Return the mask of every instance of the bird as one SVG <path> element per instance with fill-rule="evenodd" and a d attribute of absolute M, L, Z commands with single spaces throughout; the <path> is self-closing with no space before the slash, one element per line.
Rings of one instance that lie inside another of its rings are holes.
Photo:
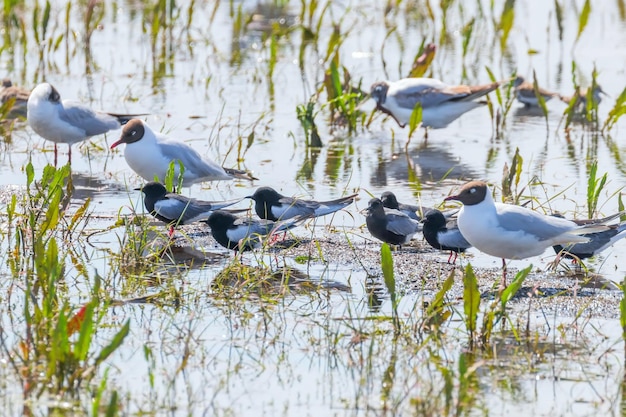
<path fill-rule="evenodd" d="M 375 82 L 371 87 L 370 95 L 376 101 L 377 109 L 392 116 L 401 127 L 405 127 L 409 122 L 414 109 L 418 103 L 422 105 L 422 127 L 443 128 L 466 112 L 486 103 L 475 100 L 496 89 L 503 82 L 497 82 L 476 86 L 459 85 L 453 86 L 444 83 L 438 79 L 428 78 L 405 78 L 394 82 L 386 81 Z"/>
<path fill-rule="evenodd" d="M 533 83 L 525 80 L 524 76 L 517 76 L 514 82 L 515 91 L 517 100 L 522 103 L 527 107 L 536 107 L 540 105 L 536 95 Z M 545 101 L 548 101 L 554 97 L 559 96 L 559 93 L 551 92 L 542 88 L 540 88 L 536 91 L 542 96 Z"/>
<path fill-rule="evenodd" d="M 394 209 L 385 208 L 381 200 L 377 198 L 373 198 L 369 200 L 366 210 L 366 224 L 369 231 L 372 236 L 388 244 L 400 246 L 409 242 L 421 229 L 420 223 L 401 211 Z"/>
<path fill-rule="evenodd" d="M 61 100 L 61 96 L 55 87 L 45 81 L 37 85 L 30 94 L 27 104 L 27 121 L 30 127 L 39 135 L 45 139 L 54 142 L 54 154 L 55 166 L 57 161 L 57 143 L 67 143 L 69 147 L 69 161 L 71 164 L 71 148 L 72 144 L 83 141 L 93 136 L 103 134 L 109 131 L 118 129 L 136 115 L 119 114 L 94 111 L 80 103 L 69 100 Z"/>
<path fill-rule="evenodd" d="M 353 194 L 333 200 L 325 201 L 306 200 L 285 196 L 270 187 L 265 186 L 257 188 L 254 193 L 246 197 L 252 199 L 255 203 L 255 209 L 256 213 L 260 218 L 274 221 L 289 219 L 298 216 L 307 216 L 311 218 L 318 217 L 330 214 L 342 209 L 354 202 L 358 194 Z"/>
<path fill-rule="evenodd" d="M 225 201 L 205 201 L 186 197 L 176 193 L 168 192 L 165 186 L 159 182 L 151 181 L 139 188 L 134 189 L 140 191 L 144 194 L 144 204 L 146 211 L 159 220 L 165 223 L 169 226 L 169 236 L 173 236 L 174 226 L 187 224 L 207 219 L 213 211 L 225 208 L 234 205 L 243 199 L 237 199 Z"/>
<path fill-rule="evenodd" d="M 465 238 L 472 246 L 489 255 L 502 258 L 503 274 L 500 289 L 506 288 L 506 259 L 518 260 L 542 254 L 550 246 L 584 242 L 589 241 L 582 234 L 606 230 L 606 226 L 599 224 L 579 225 L 572 221 L 539 213 L 528 208 L 509 204 L 495 203 L 487 183 L 480 181 L 472 181 L 465 184 L 460 190 L 458 194 L 447 197 L 445 201 L 455 200 L 461 202 L 463 206 L 458 213 L 458 227 Z"/>
<path fill-rule="evenodd" d="M 415 205 L 408 204 L 399 202 L 396 197 L 394 193 L 390 191 L 386 191 L 381 194 L 380 200 L 385 208 L 400 210 L 411 218 L 418 221 L 422 218 L 416 213 L 424 213 L 432 210 L 432 208 Z"/>
<path fill-rule="evenodd" d="M 162 134 L 153 132 L 146 122 L 139 119 L 132 119 L 124 126 L 120 139 L 111 145 L 111 150 L 122 144 L 126 144 L 124 152 L 125 160 L 132 170 L 147 181 L 153 181 L 156 177 L 159 182 L 163 182 L 171 163 L 174 162 L 175 179 L 180 175 L 179 161 L 184 166 L 182 186 L 189 186 L 196 183 L 208 181 L 231 180 L 238 178 L 251 180 L 256 179 L 244 171 L 234 169 L 224 168 L 213 162 L 202 158 L 198 152 L 185 143 L 168 138 Z"/>
<path fill-rule="evenodd" d="M 618 224 L 607 225 L 608 230 L 590 233 L 580 235 L 589 239 L 589 241 L 584 243 L 578 243 L 567 245 L 554 245 L 553 248 L 556 254 L 562 254 L 566 257 L 574 259 L 574 261 L 592 257 L 603 251 L 614 244 L 619 240 L 626 237 L 626 221 Z M 604 224 L 622 216 L 625 212 L 621 212 L 602 219 L 576 220 L 571 220 L 579 225 L 583 225 L 592 223 L 597 224 Z M 559 213 L 552 216 L 562 217 Z"/>
<path fill-rule="evenodd" d="M 587 103 L 587 98 L 591 92 L 591 97 L 594 103 L 597 105 L 602 101 L 602 95 L 607 95 L 607 93 L 602 89 L 600 85 L 596 84 L 590 89 L 586 88 L 578 87 L 572 96 L 560 96 L 560 100 L 572 107 L 576 113 L 582 113 L 586 111 Z"/>
<path fill-rule="evenodd" d="M 30 91 L 22 87 L 14 86 L 11 80 L 7 78 L 4 78 L 0 87 L 0 101 L 5 119 L 26 118 L 27 114 L 27 103 L 30 95 Z"/>
<path fill-rule="evenodd" d="M 213 238 L 221 245 L 236 252 L 242 252 L 256 249 L 262 246 L 264 239 L 279 231 L 286 231 L 296 226 L 307 217 L 294 217 L 287 220 L 283 220 L 275 222 L 270 220 L 262 219 L 255 219 L 248 217 L 239 217 L 223 210 L 217 210 L 212 212 L 208 219 L 203 221 L 210 227 Z"/>
<path fill-rule="evenodd" d="M 422 221 L 424 238 L 433 248 L 441 250 L 450 250 L 450 255 L 447 262 L 449 263 L 454 254 L 453 265 L 456 261 L 458 253 L 462 253 L 472 246 L 463 236 L 458 227 L 456 219 L 447 219 L 442 212 L 436 209 L 429 210 Z"/>

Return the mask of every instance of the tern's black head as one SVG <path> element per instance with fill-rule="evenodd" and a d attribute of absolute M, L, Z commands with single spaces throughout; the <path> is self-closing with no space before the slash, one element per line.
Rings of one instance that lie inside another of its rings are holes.
<path fill-rule="evenodd" d="M 394 209 L 399 209 L 399 203 L 394 193 L 390 191 L 386 191 L 382 193 L 381 197 L 381 201 L 384 207 Z"/>
<path fill-rule="evenodd" d="M 205 222 L 206 222 L 211 229 L 216 231 L 220 230 L 224 231 L 229 228 L 233 225 L 237 218 L 237 217 L 232 214 L 222 210 L 214 210 L 211 214 Z"/>
<path fill-rule="evenodd" d="M 385 213 L 383 204 L 381 200 L 377 198 L 373 198 L 369 200 L 367 209 L 366 210 L 368 214 L 374 217 L 380 217 L 384 218 L 385 217 Z"/>
<path fill-rule="evenodd" d="M 430 210 L 425 216 L 422 222 L 425 230 L 427 226 L 432 229 L 436 229 L 445 228 L 447 221 L 444 215 L 438 210 Z"/>
<path fill-rule="evenodd" d="M 457 195 L 450 196 L 445 199 L 446 201 L 453 200 L 459 201 L 465 205 L 468 206 L 479 204 L 484 201 L 488 191 L 488 186 L 485 182 L 479 181 L 471 181 L 463 186 L 460 191 Z"/>
<path fill-rule="evenodd" d="M 111 145 L 111 150 L 122 143 L 129 144 L 136 142 L 140 140 L 144 137 L 145 131 L 145 127 L 143 121 L 136 119 L 132 119 L 125 124 L 121 134 L 120 139 Z"/>
<path fill-rule="evenodd" d="M 143 192 L 147 196 L 152 198 L 157 199 L 164 197 L 168 192 L 166 188 L 163 184 L 159 182 L 152 181 L 143 185 L 143 187 L 135 189 Z"/>
<path fill-rule="evenodd" d="M 260 187 L 251 195 L 247 197 L 255 201 L 255 211 L 260 218 L 274 221 L 278 220 L 273 214 L 271 208 L 280 204 L 280 199 L 284 197 L 276 191 L 270 187 Z"/>
<path fill-rule="evenodd" d="M 278 204 L 279 201 L 283 196 L 276 191 L 270 187 L 260 187 L 250 196 L 246 197 L 253 200 L 257 203 L 261 203 Z"/>

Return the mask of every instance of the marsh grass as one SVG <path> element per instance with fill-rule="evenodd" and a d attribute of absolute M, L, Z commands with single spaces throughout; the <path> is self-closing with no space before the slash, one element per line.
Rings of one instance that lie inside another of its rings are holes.
<path fill-rule="evenodd" d="M 70 409 L 79 407 L 108 357 L 120 347 L 129 331 L 129 320 L 112 334 L 108 342 L 95 341 L 108 314 L 108 303 L 101 293 L 101 277 L 96 273 L 93 277 L 89 274 L 80 252 L 81 231 L 87 216 L 89 201 L 85 203 L 69 218 L 62 200 L 72 192 L 69 165 L 57 169 L 47 165 L 40 180 L 35 181 L 33 166 L 29 163 L 26 167 L 27 186 L 25 195 L 17 199 L 15 195 L 7 209 L 7 216 L 15 224 L 9 235 L 9 266 L 16 285 L 10 298 L 23 308 L 10 312 L 14 334 L 8 334 L 9 327 L 0 330 L 2 349 L 21 384 L 25 400 L 51 396 L 69 404 Z M 73 279 L 93 280 L 86 302 L 79 308 L 71 300 L 67 290 Z M 109 388 L 100 387 L 96 393 L 99 402 L 103 401 L 105 390 L 109 397 L 108 408 L 117 410 L 117 393 Z"/>

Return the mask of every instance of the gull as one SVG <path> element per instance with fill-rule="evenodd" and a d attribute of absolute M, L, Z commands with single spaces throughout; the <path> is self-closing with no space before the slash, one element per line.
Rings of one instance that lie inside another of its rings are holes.
<path fill-rule="evenodd" d="M 442 212 L 436 209 L 431 209 L 426 215 L 422 221 L 423 227 L 423 235 L 426 240 L 433 248 L 441 250 L 450 250 L 450 255 L 447 261 L 449 264 L 454 254 L 454 259 L 451 263 L 455 264 L 458 254 L 464 252 L 472 246 L 464 237 L 458 227 L 456 219 L 447 219 Z"/>
<path fill-rule="evenodd" d="M 381 200 L 376 197 L 370 200 L 366 209 L 366 225 L 371 235 L 382 241 L 392 245 L 400 245 L 408 243 L 421 229 L 420 223 L 401 211 L 394 209 L 385 208 Z"/>
<path fill-rule="evenodd" d="M 152 181 L 135 190 L 142 191 L 144 195 L 144 204 L 146 211 L 159 220 L 165 223 L 169 226 L 169 236 L 173 236 L 174 226 L 187 224 L 207 219 L 213 211 L 225 208 L 240 202 L 242 199 L 237 199 L 225 201 L 205 201 L 193 198 L 186 197 L 176 193 L 168 192 L 165 186 L 161 183 Z"/>
<path fill-rule="evenodd" d="M 103 134 L 109 131 L 118 129 L 129 120 L 137 115 L 116 114 L 95 111 L 78 102 L 67 100 L 62 101 L 59 93 L 50 83 L 41 83 L 35 87 L 28 98 L 27 107 L 27 122 L 36 133 L 45 139 L 54 142 L 54 153 L 55 166 L 57 161 L 57 143 L 67 143 L 69 148 L 69 161 L 71 164 L 71 145 L 85 140 L 93 136 Z"/>
<path fill-rule="evenodd" d="M 147 181 L 153 181 L 156 177 L 159 182 L 163 182 L 171 163 L 174 162 L 175 179 L 180 173 L 179 162 L 183 164 L 184 169 L 183 178 L 183 186 L 189 186 L 195 183 L 208 181 L 231 180 L 237 178 L 252 180 L 256 179 L 244 171 L 234 169 L 224 168 L 213 162 L 202 158 L 199 153 L 190 146 L 182 142 L 170 139 L 161 134 L 154 132 L 144 121 L 137 119 L 132 119 L 124 126 L 120 139 L 111 145 L 111 150 L 122 144 L 126 144 L 124 152 L 125 160 L 132 170 Z"/>
<path fill-rule="evenodd" d="M 521 76 L 517 76 L 513 84 L 515 88 L 516 96 L 517 100 L 522 103 L 527 107 L 535 107 L 539 106 L 539 102 L 535 93 L 534 86 L 532 82 L 527 81 Z M 559 93 L 551 92 L 542 88 L 538 88 L 538 93 L 542 96 L 545 101 L 549 101 L 551 98 L 559 96 Z"/>
<path fill-rule="evenodd" d="M 459 85 L 453 86 L 446 84 L 439 80 L 431 78 L 406 78 L 395 82 L 387 81 L 381 81 L 374 83 L 371 87 L 371 96 L 376 101 L 377 109 L 392 116 L 401 127 L 405 127 L 409 122 L 412 112 L 419 102 L 422 107 L 422 127 L 443 128 L 466 112 L 485 104 L 485 102 L 475 100 L 496 89 L 502 82 L 497 82 L 476 86 Z"/>
<path fill-rule="evenodd" d="M 13 85 L 10 79 L 6 78 L 2 80 L 2 84 L 0 87 L 0 103 L 6 111 L 6 119 L 13 119 L 18 117 L 22 118 L 26 118 L 27 114 L 27 104 L 30 93 L 29 90 Z"/>
<path fill-rule="evenodd" d="M 545 215 L 524 207 L 509 204 L 495 203 L 489 188 L 485 182 L 479 181 L 471 181 L 463 186 L 457 195 L 448 196 L 445 201 L 454 200 L 459 201 L 464 204 L 458 214 L 458 227 L 462 234 L 468 242 L 479 250 L 489 255 L 501 258 L 503 266 L 503 275 L 501 283 L 501 290 L 506 286 L 506 259 L 518 260 L 542 254 L 550 246 L 585 242 L 589 241 L 583 234 L 607 230 L 606 226 L 598 224 L 579 225 L 571 220 Z"/>
<path fill-rule="evenodd" d="M 255 203 L 255 211 L 260 218 L 275 221 L 280 220 L 284 220 L 298 216 L 318 217 L 333 213 L 346 207 L 354 202 L 358 194 L 353 194 L 333 200 L 325 201 L 306 200 L 285 196 L 279 193 L 270 187 L 259 187 L 252 195 L 245 197 L 252 199 Z"/>

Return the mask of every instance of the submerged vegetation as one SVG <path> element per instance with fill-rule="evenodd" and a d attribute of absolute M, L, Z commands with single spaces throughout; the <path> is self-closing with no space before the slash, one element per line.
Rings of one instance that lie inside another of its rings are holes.
<path fill-rule="evenodd" d="M 592 272 L 594 268 L 623 280 L 621 267 L 607 257 L 581 271 L 562 262 L 557 274 L 527 263 L 509 277 L 509 286 L 498 292 L 499 262 L 473 251 L 456 266 L 443 263 L 442 256 L 416 241 L 397 251 L 370 241 L 357 208 L 304 226 L 256 252 L 236 256 L 215 245 L 205 224 L 181 226 L 171 240 L 164 227 L 145 213 L 134 179 L 100 138 L 82 145 L 72 168 L 47 166 L 48 148 L 18 120 L 2 124 L 4 164 L 24 187 L 6 191 L 0 241 L 5 254 L 0 283 L 0 374 L 4 382 L 0 405 L 10 415 L 298 415 L 310 413 L 362 416 L 499 415 L 504 408 L 512 414 L 540 414 L 547 402 L 555 413 L 616 414 L 624 405 L 624 358 L 616 349 L 626 336 L 626 281 L 614 292 Z M 623 211 L 621 180 L 626 172 L 618 136 L 626 109 L 626 89 L 610 78 L 616 71 L 576 52 L 592 39 L 597 27 L 626 21 L 624 2 L 604 8 L 619 11 L 612 17 L 588 0 L 572 7 L 561 0 L 545 3 L 504 2 L 279 0 L 242 2 L 232 0 L 71 2 L 5 0 L 0 11 L 3 68 L 16 84 L 31 86 L 43 80 L 58 83 L 97 109 L 149 113 L 161 130 L 189 136 L 195 148 L 224 164 L 252 168 L 264 184 L 295 187 L 301 195 L 361 187 L 372 195 L 391 188 L 431 205 L 440 205 L 450 185 L 482 176 L 494 183 L 503 202 L 529 205 L 550 215 L 564 207 L 571 218 L 602 217 L 614 203 Z M 375 81 L 408 77 L 436 77 L 452 85 L 502 83 L 480 107 L 461 117 L 458 126 L 423 131 L 424 106 L 416 106 L 404 131 L 373 106 L 368 87 Z M 256 183 L 196 185 L 190 195 L 245 196 Z M 539 108 L 519 107 L 513 81 L 519 73 L 531 79 Z M 541 99 L 538 88 L 545 83 L 573 97 L 566 103 Z M 182 190 L 182 175 L 175 178 L 173 163 L 165 181 L 168 190 Z M 0 106 L 0 117 L 7 118 L 17 101 L 9 100 Z M 594 92 L 599 85 L 611 92 L 599 102 Z M 541 26 L 524 27 L 541 14 Z M 558 176 L 546 167 L 559 165 Z"/>

